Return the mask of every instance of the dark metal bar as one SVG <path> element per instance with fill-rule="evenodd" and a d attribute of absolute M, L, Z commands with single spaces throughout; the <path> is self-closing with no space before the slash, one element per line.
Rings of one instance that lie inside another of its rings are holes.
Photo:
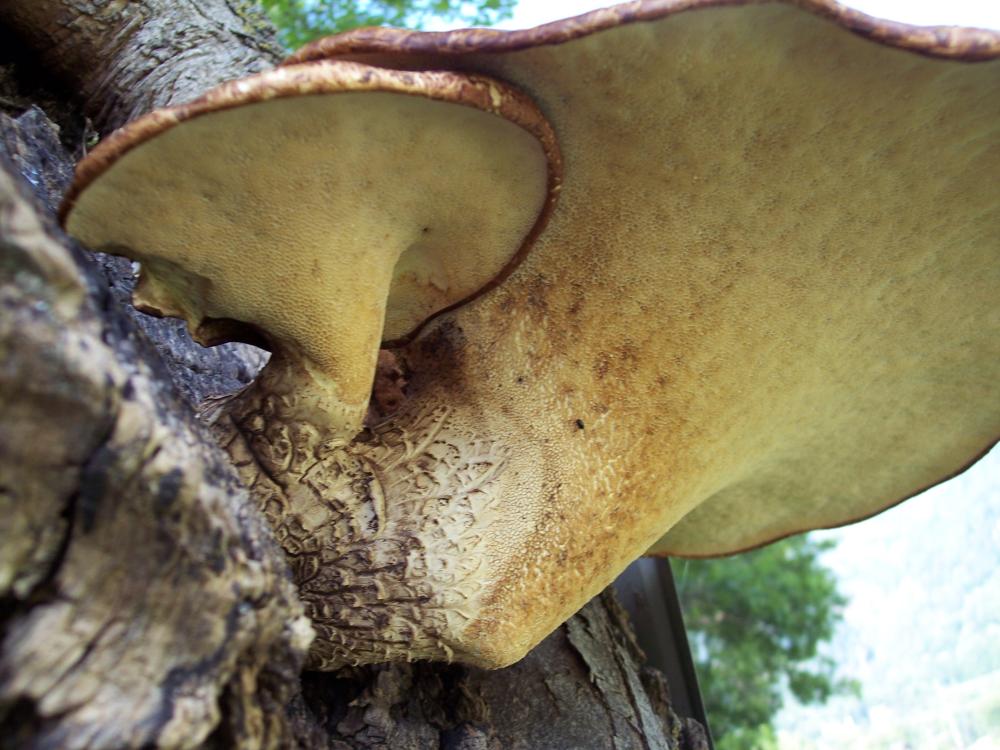
<path fill-rule="evenodd" d="M 709 736 L 709 745 L 713 748 L 708 721 L 701 695 L 670 564 L 666 558 L 641 558 L 631 565 L 613 582 L 619 598 L 629 615 L 639 644 L 647 656 L 647 663 L 663 672 L 666 676 L 674 708 L 678 714 L 694 718 L 704 726 Z"/>

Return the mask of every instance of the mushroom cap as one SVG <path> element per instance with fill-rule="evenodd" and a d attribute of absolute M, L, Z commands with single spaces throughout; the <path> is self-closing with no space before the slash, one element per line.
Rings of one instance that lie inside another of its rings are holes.
<path fill-rule="evenodd" d="M 873 19 L 833 3 L 633 2 L 520 33 L 470 30 L 431 34 L 381 29 L 351 32 L 314 43 L 292 56 L 293 62 L 334 55 L 401 69 L 449 68 L 497 76 L 531 94 L 557 131 L 566 171 L 560 201 L 531 253 L 501 287 L 436 321 L 405 349 L 412 411 L 447 403 L 456 434 L 477 433 L 511 456 L 496 491 L 513 518 L 482 555 L 503 565 L 489 569 L 490 589 L 468 639 L 527 648 L 645 549 L 687 556 L 737 552 L 809 528 L 836 526 L 866 517 L 960 471 L 996 441 L 1000 427 L 1000 206 L 996 186 L 1000 156 L 1000 34 L 979 30 L 911 27 Z"/>
<path fill-rule="evenodd" d="M 143 260 L 144 273 L 136 294 L 136 304 L 149 312 L 185 317 L 197 339 L 208 344 L 241 337 L 290 340 L 324 370 L 353 350 L 352 342 L 331 341 L 320 322 L 340 317 L 356 321 L 373 317 L 384 341 L 403 341 L 431 316 L 474 297 L 509 274 L 543 225 L 557 194 L 561 159 L 550 126 L 526 96 L 502 83 L 482 77 L 442 72 L 404 73 L 344 62 L 323 62 L 274 70 L 221 85 L 191 103 L 155 111 L 115 131 L 81 162 L 60 214 L 68 230 L 89 246 Z M 391 284 L 386 305 L 380 285 Z"/>

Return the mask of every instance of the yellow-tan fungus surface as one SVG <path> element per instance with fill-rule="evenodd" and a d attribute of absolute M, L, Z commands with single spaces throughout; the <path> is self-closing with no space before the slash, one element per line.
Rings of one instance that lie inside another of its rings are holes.
<path fill-rule="evenodd" d="M 292 420 L 265 397 L 226 422 L 224 410 L 212 413 L 226 444 L 288 553 L 316 632 L 311 659 L 316 668 L 399 659 L 452 659 L 493 668 L 515 661 L 645 551 L 702 556 L 739 551 L 808 528 L 846 523 L 870 515 L 960 470 L 988 448 L 1000 431 L 1000 226 L 1000 34 L 976 30 L 915 28 L 877 21 L 824 0 L 752 3 L 658 0 L 627 4 L 521 33 L 474 30 L 430 34 L 370 28 L 322 40 L 293 56 L 291 71 L 330 57 L 395 69 L 404 76 L 445 69 L 507 82 L 535 101 L 557 137 L 564 170 L 543 232 L 528 230 L 545 200 L 544 160 L 509 171 L 511 197 L 533 173 L 534 204 L 506 237 L 528 232 L 535 241 L 500 285 L 434 318 L 395 351 L 407 384 L 400 410 L 350 441 L 323 442 L 300 410 Z M 424 222 L 400 210 L 397 159 L 365 155 L 394 178 L 376 177 L 392 195 L 382 229 L 354 228 L 355 214 L 377 215 L 376 207 L 355 198 L 322 230 L 368 245 L 377 230 L 407 249 Z M 336 326 L 364 311 L 393 281 L 348 272 L 349 300 L 317 300 Z M 483 210 L 467 186 L 429 188 L 425 179 L 417 191 L 447 190 L 460 238 L 480 240 L 460 219 Z M 438 275 L 402 260 L 397 269 L 412 287 L 436 287 Z M 468 168 L 504 170 L 487 148 Z M 428 164 L 440 180 L 478 178 Z M 204 293 L 192 283 L 185 304 L 203 305 Z M 460 108 L 441 109 L 445 129 Z"/>
<path fill-rule="evenodd" d="M 809 528 L 838 525 L 868 516 L 963 469 L 995 441 L 1000 428 L 1000 229 L 1000 62 L 1000 34 L 979 30 L 919 29 L 877 21 L 831 3 L 784 4 L 636 2 L 524 32 L 475 31 L 428 34 L 372 29 L 328 38 L 294 56 L 297 61 L 330 54 L 400 68 L 448 68 L 492 74 L 530 93 L 554 125 L 566 165 L 561 201 L 528 258 L 500 288 L 439 320 L 403 353 L 412 368 L 409 413 L 447 402 L 454 422 L 488 437 L 511 453 L 502 477 L 506 521 L 490 537 L 483 608 L 464 636 L 499 664 L 511 661 L 569 615 L 645 549 L 692 556 L 736 552 Z M 530 487 L 513 477 L 540 466 L 541 483 Z"/>
<path fill-rule="evenodd" d="M 510 267 L 547 203 L 550 191 L 550 149 L 545 123 L 523 96 L 496 82 L 451 74 L 402 74 L 349 63 L 327 62 L 269 72 L 223 86 L 192 105 L 156 112 L 120 131 L 84 163 L 75 193 L 65 209 L 67 229 L 92 248 L 125 254 L 144 263 L 135 303 L 148 311 L 186 318 L 195 337 L 207 344 L 230 338 L 242 327 L 244 336 L 262 339 L 277 357 L 265 380 L 282 368 L 298 388 L 309 386 L 328 414 L 332 427 L 349 438 L 361 427 L 380 341 L 404 338 L 431 315 L 473 295 Z"/>

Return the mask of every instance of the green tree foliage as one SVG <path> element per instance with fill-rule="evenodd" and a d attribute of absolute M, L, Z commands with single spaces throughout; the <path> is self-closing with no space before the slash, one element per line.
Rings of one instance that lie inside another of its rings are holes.
<path fill-rule="evenodd" d="M 781 708 L 786 688 L 802 703 L 821 703 L 836 692 L 848 690 L 852 684 L 836 680 L 833 661 L 818 654 L 818 645 L 831 639 L 846 602 L 837 589 L 833 574 L 818 559 L 833 543 L 815 541 L 806 536 L 796 536 L 746 554 L 713 560 L 679 561 L 673 567 L 708 717 L 718 750 L 763 750 L 776 746 L 771 721 Z"/>
<path fill-rule="evenodd" d="M 478 26 L 494 24 L 511 16 L 517 0 L 261 0 L 263 6 L 279 31 L 279 35 L 284 45 L 292 49 L 321 36 L 357 27 L 385 25 L 410 28 L 420 28 L 432 19 Z"/>

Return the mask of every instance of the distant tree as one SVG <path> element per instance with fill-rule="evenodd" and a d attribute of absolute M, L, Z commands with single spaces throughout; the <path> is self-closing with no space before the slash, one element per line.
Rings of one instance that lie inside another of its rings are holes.
<path fill-rule="evenodd" d="M 822 565 L 818 557 L 834 543 L 816 541 L 807 536 L 796 536 L 743 555 L 711 560 L 692 560 L 675 563 L 677 583 L 706 709 L 718 750 L 764 750 L 775 746 L 772 720 L 782 706 L 785 687 L 802 703 L 823 703 L 835 692 L 850 690 L 853 683 L 836 679 L 834 662 L 817 654 L 820 643 L 830 641 L 846 600 L 839 594 L 833 573 Z"/>
<path fill-rule="evenodd" d="M 295 48 L 317 37 L 356 27 L 384 25 L 412 28 L 420 28 L 432 19 L 479 26 L 492 25 L 511 16 L 517 0 L 261 0 L 263 6 L 278 29 L 280 38 L 286 47 Z"/>

